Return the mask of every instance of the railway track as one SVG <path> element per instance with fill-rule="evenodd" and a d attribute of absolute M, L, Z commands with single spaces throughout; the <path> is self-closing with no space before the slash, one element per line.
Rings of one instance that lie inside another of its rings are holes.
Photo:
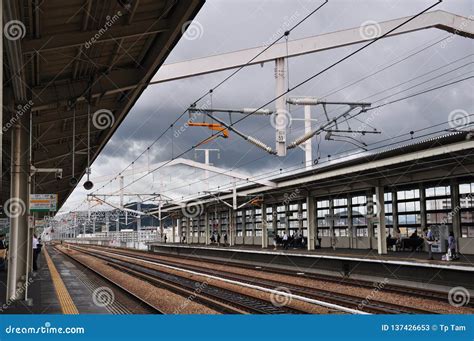
<path fill-rule="evenodd" d="M 117 290 L 122 291 L 123 293 L 144 306 L 148 310 L 153 314 L 164 314 L 160 309 L 146 301 L 141 298 L 131 291 L 117 283 L 113 282 L 96 270 L 83 262 L 56 248 L 53 248 L 58 252 L 66 256 L 74 262 L 85 268 L 106 281 L 109 285 Z"/>
<path fill-rule="evenodd" d="M 198 271 L 203 274 L 213 276 L 232 281 L 252 285 L 257 285 L 268 289 L 283 288 L 291 293 L 291 294 L 309 298 L 315 300 L 325 302 L 368 313 L 375 314 L 432 314 L 433 312 L 417 308 L 403 306 L 375 300 L 365 300 L 359 297 L 345 294 L 337 293 L 327 290 L 313 289 L 308 287 L 280 282 L 273 280 L 251 277 L 247 275 L 237 274 L 223 270 L 210 269 L 206 267 L 185 265 L 181 263 L 156 259 L 155 257 L 144 255 L 138 255 L 134 252 L 128 252 L 124 250 L 107 249 L 107 252 L 121 256 L 125 256 L 154 263 L 155 264 L 176 267 L 190 271 Z"/>
<path fill-rule="evenodd" d="M 159 271 L 130 262 L 105 256 L 92 251 L 77 247 L 71 247 L 75 250 L 102 260 L 112 267 L 148 282 L 187 297 L 191 300 L 204 304 L 222 313 L 241 314 L 305 314 L 305 312 L 285 306 L 277 306 L 265 300 L 255 298 L 251 296 L 225 289 L 199 281 L 180 276 Z"/>
<path fill-rule="evenodd" d="M 302 278 L 326 281 L 338 284 L 344 284 L 351 285 L 363 288 L 374 289 L 374 282 L 346 277 L 339 277 L 331 275 L 310 273 L 298 274 L 294 271 L 272 267 L 260 266 L 225 261 L 221 261 L 214 259 L 205 259 L 206 263 L 216 264 L 217 265 L 230 266 L 244 269 L 264 271 L 268 273 L 279 274 L 291 276 L 297 275 Z M 415 296 L 419 298 L 448 302 L 448 293 L 440 291 L 425 289 L 408 287 L 400 285 L 386 283 L 383 288 L 384 292 Z M 153 254 L 169 257 L 171 255 L 162 252 L 154 252 Z M 128 250 L 120 248 L 106 248 L 109 250 L 121 250 L 127 252 Z M 133 252 L 147 254 L 149 252 L 138 250 L 133 250 Z M 465 306 L 474 308 L 474 301 L 469 303 Z M 188 260 L 197 260 L 192 257 L 187 257 Z M 199 259 L 199 261 L 203 261 L 203 259 Z"/>

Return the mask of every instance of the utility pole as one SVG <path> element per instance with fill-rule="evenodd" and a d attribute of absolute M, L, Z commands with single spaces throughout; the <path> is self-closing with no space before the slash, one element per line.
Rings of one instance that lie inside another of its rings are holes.
<path fill-rule="evenodd" d="M 205 163 L 206 165 L 210 165 L 210 152 L 217 152 L 219 158 L 219 154 L 220 150 L 218 149 L 213 149 L 204 148 L 200 149 L 195 149 L 196 152 L 203 151 L 204 153 L 205 159 Z M 209 182 L 209 170 L 206 169 L 205 172 L 205 178 L 206 190 L 208 191 L 210 187 Z"/>
<path fill-rule="evenodd" d="M 275 101 L 276 117 L 275 116 L 276 139 L 276 152 L 278 156 L 286 156 L 287 149 L 286 146 L 287 121 L 288 119 L 286 112 L 286 96 L 284 95 L 285 91 L 286 70 L 285 69 L 285 58 L 276 58 L 275 61 L 275 65 L 276 97 L 280 97 Z"/>

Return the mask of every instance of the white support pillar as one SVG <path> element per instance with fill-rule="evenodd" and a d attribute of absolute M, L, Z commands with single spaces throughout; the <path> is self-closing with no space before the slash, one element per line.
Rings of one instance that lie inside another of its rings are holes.
<path fill-rule="evenodd" d="M 286 133 L 287 125 L 286 123 L 289 118 L 286 112 L 286 96 L 283 95 L 275 101 L 275 109 L 276 115 L 275 119 L 276 125 L 276 151 L 278 156 L 286 156 Z M 282 95 L 285 91 L 286 81 L 285 58 L 276 58 L 275 61 L 275 70 L 276 92 L 276 97 Z"/>
<path fill-rule="evenodd" d="M 267 219 L 267 215 L 266 211 L 267 207 L 266 204 L 263 203 L 261 207 L 262 212 L 261 221 L 262 227 L 261 225 L 262 231 L 262 240 L 261 244 L 262 248 L 267 248 L 268 246 L 268 236 Z"/>
<path fill-rule="evenodd" d="M 349 248 L 357 248 L 356 242 L 357 240 L 357 228 L 353 226 L 353 220 L 352 197 L 349 193 L 347 196 L 347 200 L 348 206 L 347 204 L 348 210 L 348 221 L 349 241 Z"/>
<path fill-rule="evenodd" d="M 308 139 L 304 144 L 305 152 L 305 165 L 306 169 L 311 169 L 313 164 L 312 147 L 312 139 Z M 304 114 L 305 130 L 305 134 L 309 134 L 310 133 L 312 129 L 311 120 L 311 106 L 309 105 L 305 105 L 304 108 Z"/>
<path fill-rule="evenodd" d="M 229 209 L 229 234 L 228 232 L 229 238 L 229 244 L 230 246 L 234 246 L 235 245 L 236 221 L 236 210 L 232 209 Z"/>
<path fill-rule="evenodd" d="M 8 262 L 7 300 L 22 300 L 26 299 L 26 291 L 24 286 L 27 282 L 28 271 L 27 267 L 28 259 L 28 230 L 29 226 L 28 222 L 29 202 L 28 185 L 30 165 L 28 158 L 28 134 L 26 130 L 28 126 L 29 116 L 25 113 L 15 124 L 12 128 L 11 139 L 11 179 L 10 204 L 10 210 L 7 206 L 11 214 L 10 221 L 10 240 Z"/>
<path fill-rule="evenodd" d="M 205 245 L 209 245 L 210 243 L 210 232 L 209 215 L 207 211 L 206 211 L 204 215 L 205 223 L 204 221 L 205 233 Z"/>
<path fill-rule="evenodd" d="M 186 217 L 186 244 L 191 244 L 190 238 L 191 234 L 191 230 L 190 232 L 191 227 L 190 225 L 191 219 L 188 217 Z"/>
<path fill-rule="evenodd" d="M 315 202 L 314 198 L 309 195 L 308 195 L 306 199 L 307 215 L 307 224 L 308 232 L 307 230 L 308 239 L 307 246 L 308 250 L 313 250 L 315 249 L 316 233 L 316 211 Z"/>
<path fill-rule="evenodd" d="M 177 220 L 177 229 L 178 233 L 179 243 L 181 243 L 182 239 L 182 218 L 178 217 Z"/>
<path fill-rule="evenodd" d="M 141 216 L 142 215 L 138 214 L 137 221 L 137 232 L 140 231 L 141 231 Z M 137 204 L 137 211 L 140 211 L 141 213 L 141 204 L 139 201 Z"/>
<path fill-rule="evenodd" d="M 378 231 L 377 236 L 378 254 L 387 254 L 386 231 L 385 219 L 384 190 L 383 186 L 377 186 L 375 190 L 376 192 L 377 211 Z"/>
<path fill-rule="evenodd" d="M 454 236 L 456 240 L 456 244 L 458 249 L 457 252 L 463 253 L 459 245 L 459 240 L 462 236 L 460 216 L 460 212 L 455 212 L 457 213 L 452 215 L 452 225 Z M 452 179 L 450 182 L 452 208 L 461 207 L 460 203 L 459 184 L 458 180 Z M 447 231 L 448 233 L 451 231 Z"/>
<path fill-rule="evenodd" d="M 216 214 L 217 228 L 218 234 L 222 236 L 222 228 L 221 215 L 221 211 L 217 211 Z"/>
<path fill-rule="evenodd" d="M 105 212 L 105 230 L 104 232 L 108 233 L 109 231 L 109 212 L 107 212 L 109 211 Z"/>

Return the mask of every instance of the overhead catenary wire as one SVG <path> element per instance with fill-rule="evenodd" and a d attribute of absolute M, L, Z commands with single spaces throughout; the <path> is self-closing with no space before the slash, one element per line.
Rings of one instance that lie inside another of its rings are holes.
<path fill-rule="evenodd" d="M 457 81 L 442 85 L 436 87 L 421 91 L 421 92 L 413 94 L 410 94 L 407 98 L 410 98 L 432 91 L 448 86 L 465 80 L 466 79 L 462 79 Z M 405 98 L 401 98 L 391 102 L 392 103 L 395 103 L 404 99 L 406 99 Z M 383 105 L 391 104 L 389 103 L 387 103 Z M 373 108 L 369 108 L 371 109 L 375 109 L 375 107 Z M 473 77 L 469 77 L 467 79 L 471 78 Z M 79 206 L 83 205 L 82 204 L 78 205 Z M 380 106 L 376 107 L 379 108 Z M 260 159 L 263 158 L 262 156 Z M 374 95 L 369 96 L 370 97 Z"/>
<path fill-rule="evenodd" d="M 257 110 L 264 108 L 278 99 L 284 96 L 290 92 L 298 88 L 338 65 L 356 54 L 370 46 L 379 40 L 385 37 L 413 20 L 436 6 L 442 2 L 441 0 L 438 0 L 438 2 L 426 8 L 422 11 L 409 18 L 393 28 L 384 33 L 384 34 L 377 37 L 352 52 L 309 77 L 294 86 L 295 87 L 290 88 L 266 103 L 256 109 Z M 233 126 L 244 120 L 254 113 L 250 113 L 242 117 L 230 125 Z"/>
<path fill-rule="evenodd" d="M 374 148 L 370 149 L 366 151 L 360 151 L 360 148 L 356 148 L 352 150 L 358 150 L 358 152 L 352 154 L 344 155 L 338 158 L 331 158 L 331 160 L 324 161 L 322 164 L 329 162 L 333 162 L 337 160 L 355 156 L 359 154 L 364 154 L 380 149 L 398 145 L 405 142 L 409 142 L 413 141 L 412 136 L 411 138 L 411 133 L 405 133 L 396 137 L 400 137 L 410 135 L 410 137 L 406 139 L 390 143 Z M 305 169 L 307 167 L 299 165 L 298 165 L 287 168 L 284 172 L 282 168 L 278 171 L 271 171 L 262 174 L 254 180 L 268 180 L 275 176 L 279 175 L 283 175 L 297 171 Z M 210 191 L 227 191 L 231 189 L 234 184 L 228 184 L 215 187 L 210 189 Z M 427 133 L 423 135 L 418 136 L 417 139 L 425 138 L 431 136 L 445 132 L 446 132 L 446 129 L 441 129 L 434 132 Z M 436 126 L 444 125 L 448 122 L 444 122 L 442 123 L 415 131 L 413 132 L 419 132 L 427 129 L 431 129 Z M 391 140 L 389 139 L 385 139 L 372 144 L 378 144 L 384 141 Z M 332 156 L 346 153 L 344 152 L 332 155 Z M 176 189 L 174 188 L 170 188 L 167 192 Z M 247 163 L 256 162 L 253 160 Z M 304 162 L 299 163 L 304 165 Z M 189 184 L 185 185 L 188 186 Z"/>
<path fill-rule="evenodd" d="M 435 88 L 429 89 L 429 91 L 433 91 L 444 87 L 450 85 L 460 82 L 461 80 L 460 81 L 452 82 L 443 86 L 440 86 Z M 171 162 L 173 160 L 169 160 L 164 164 L 158 167 L 151 171 L 152 172 L 154 172 L 159 169 L 163 167 L 167 164 Z M 178 157 L 180 157 L 195 148 L 195 146 L 192 146 L 192 147 L 188 149 L 181 153 Z M 134 181 L 133 183 L 129 183 L 127 186 L 127 187 L 137 181 L 145 177 L 151 173 L 147 173 Z M 426 90 L 416 94 L 410 95 L 409 98 L 413 97 L 417 95 L 423 94 L 429 92 Z M 400 100 L 392 101 L 394 103 L 404 99 L 398 99 Z M 467 77 L 470 78 L 474 78 L 472 77 Z M 389 103 L 385 104 L 386 105 Z"/>
<path fill-rule="evenodd" d="M 438 0 L 435 4 L 433 4 L 409 18 L 393 28 L 382 35 L 370 41 L 366 44 L 333 63 L 322 70 L 316 73 L 302 81 L 286 91 L 267 102 L 263 105 L 257 108 L 256 110 L 262 109 L 281 97 L 305 84 L 331 69 L 366 48 L 403 26 L 410 22 L 424 13 L 435 7 L 443 1 Z M 191 151 L 199 145 L 199 143 L 192 146 L 178 155 L 177 157 L 180 157 Z M 124 188 L 128 187 L 150 174 L 148 173 L 123 186 Z M 253 114 L 250 113 L 242 117 L 230 125 L 233 126 L 249 117 Z M 173 160 L 170 160 L 161 165 L 150 172 L 153 172 L 165 166 Z M 102 189 L 105 185 L 101 187 Z"/>
<path fill-rule="evenodd" d="M 287 32 L 291 32 L 326 5 L 328 2 L 328 0 L 324 0 L 326 1 L 320 5 L 304 17 L 299 21 L 292 27 L 282 35 L 278 37 L 261 51 L 253 57 L 246 63 L 235 70 L 216 85 L 201 96 L 193 102 L 195 104 L 200 101 L 208 95 L 212 93 L 244 68 L 283 38 Z M 147 148 L 148 149 L 157 143 L 187 112 L 187 108 L 171 123 L 169 127 L 162 132 Z M 120 172 L 118 174 L 115 179 L 123 172 L 129 168 L 132 163 L 137 161 L 146 151 L 146 150 L 141 153 L 127 166 Z M 106 186 L 108 184 L 105 184 L 91 193 L 95 193 Z M 110 184 L 113 180 L 109 181 Z"/>

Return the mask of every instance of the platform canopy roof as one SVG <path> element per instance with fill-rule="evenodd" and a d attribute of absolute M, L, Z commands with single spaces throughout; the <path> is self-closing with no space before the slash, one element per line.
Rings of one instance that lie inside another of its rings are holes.
<path fill-rule="evenodd" d="M 91 116 L 99 110 L 110 110 L 112 125 L 102 129 L 101 125 L 91 124 L 90 146 L 92 163 L 109 140 L 182 35 L 188 21 L 193 19 L 203 4 L 205 0 L 46 0 L 4 0 L 3 5 L 3 25 L 5 29 L 3 40 L 3 126 L 19 113 L 19 105 L 32 111 L 32 164 L 38 168 L 63 168 L 63 178 L 57 181 L 54 173 L 37 173 L 32 193 L 58 193 L 60 207 L 75 188 L 69 184 L 72 176 L 73 116 L 76 116 L 75 133 L 75 178 L 81 178 L 87 167 L 87 150 L 88 102 Z M 5 130 L 2 139 L 2 202 L 9 198 L 10 187 L 10 163 L 11 133 Z"/>

